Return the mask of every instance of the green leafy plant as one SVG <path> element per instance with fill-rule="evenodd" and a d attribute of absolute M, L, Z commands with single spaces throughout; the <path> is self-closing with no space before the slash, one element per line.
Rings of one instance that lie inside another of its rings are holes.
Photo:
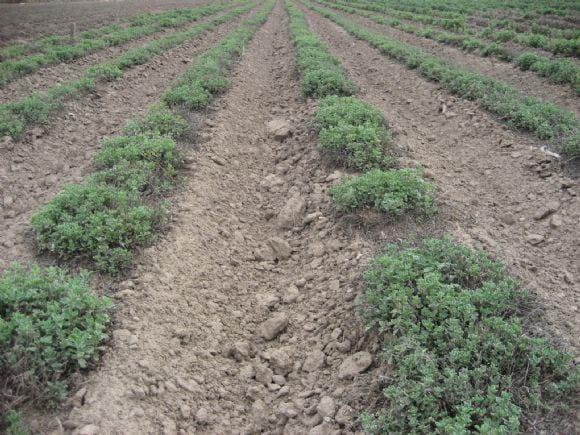
<path fill-rule="evenodd" d="M 580 371 L 573 366 L 572 355 L 557 350 L 545 339 L 531 336 L 521 315 L 530 298 L 505 272 L 503 266 L 484 254 L 456 244 L 448 239 L 426 240 L 422 247 L 400 249 L 392 245 L 376 258 L 371 268 L 364 274 L 366 300 L 360 313 L 367 324 L 384 338 L 383 360 L 392 366 L 392 374 L 385 379 L 383 392 L 386 399 L 381 411 L 363 416 L 364 429 L 371 433 L 519 433 L 522 429 L 520 419 L 525 414 L 528 422 L 534 416 L 563 407 L 577 396 L 580 385 Z"/>
<path fill-rule="evenodd" d="M 62 256 L 74 256 L 93 260 L 98 269 L 113 274 L 128 266 L 132 258 L 132 250 L 136 247 L 150 244 L 154 240 L 156 227 L 160 223 L 161 212 L 143 204 L 138 195 L 109 185 L 86 183 L 81 185 L 72 185 L 67 187 L 48 204 L 43 207 L 32 217 L 31 222 L 36 234 L 36 240 L 39 248 Z"/>
<path fill-rule="evenodd" d="M 176 139 L 182 136 L 188 128 L 188 123 L 179 115 L 173 112 L 165 104 L 156 104 L 150 108 L 145 118 L 141 120 L 129 122 L 125 128 L 126 133 L 135 135 L 148 134 L 167 136 Z"/>
<path fill-rule="evenodd" d="M 558 148 L 560 152 L 569 157 L 574 158 L 580 158 L 580 133 L 568 137 L 563 139 Z"/>
<path fill-rule="evenodd" d="M 391 141 L 390 133 L 380 112 L 368 104 L 353 97 L 346 97 L 330 96 L 321 100 L 316 112 L 315 121 L 319 130 L 318 141 L 319 148 L 332 159 L 338 162 L 357 169 L 365 170 L 377 167 L 386 167 L 392 165 L 393 159 L 387 152 L 387 148 Z"/>
<path fill-rule="evenodd" d="M 409 212 L 418 215 L 432 215 L 436 210 L 433 196 L 434 187 L 431 183 L 423 179 L 421 171 L 412 169 L 403 169 L 383 171 L 379 169 L 375 169 L 356 177 L 348 177 L 342 180 L 340 184 L 331 188 L 330 193 L 338 209 L 348 211 L 370 207 L 392 216 L 397 216 L 405 212 Z"/>
<path fill-rule="evenodd" d="M 94 295 L 89 288 L 89 275 L 84 272 L 77 276 L 68 275 L 64 270 L 54 267 L 45 268 L 38 266 L 25 267 L 14 265 L 5 270 L 0 276 L 0 368 L 4 383 L 11 389 L 13 396 L 46 404 L 56 402 L 62 398 L 70 375 L 95 363 L 99 354 L 99 347 L 107 337 L 106 330 L 112 305 L 109 299 Z M 28 433 L 18 413 L 10 412 L 6 421 L 0 423 L 8 424 L 8 433 L 19 434 Z"/>

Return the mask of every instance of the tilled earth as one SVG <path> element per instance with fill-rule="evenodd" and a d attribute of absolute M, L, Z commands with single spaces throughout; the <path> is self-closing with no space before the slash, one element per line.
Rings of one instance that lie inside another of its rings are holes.
<path fill-rule="evenodd" d="M 564 175 L 557 161 L 540 150 L 542 143 L 512 131 L 472 103 L 455 98 L 302 6 L 312 30 L 329 46 L 360 90 L 359 96 L 382 110 L 394 133 L 394 141 L 405 165 L 421 166 L 438 187 L 439 215 L 426 223 L 406 218 L 396 224 L 370 212 L 353 216 L 336 215 L 326 191 L 342 174 L 319 157 L 311 124 L 316 104 L 301 97 L 283 2 L 278 2 L 267 22 L 256 34 L 233 71 L 231 89 L 215 101 L 211 109 L 192 118 L 197 137 L 181 145 L 189 151 L 183 185 L 174 198 L 172 221 L 159 242 L 138 255 L 134 270 L 121 282 L 100 281 L 101 286 L 112 293 L 117 303 L 111 340 L 99 367 L 79 382 L 72 398 L 56 413 L 32 419 L 34 433 L 117 434 L 230 433 L 354 433 L 361 430 L 358 415 L 380 398 L 380 380 L 389 368 L 376 360 L 381 345 L 364 331 L 354 309 L 361 290 L 360 275 L 372 257 L 388 242 L 413 241 L 449 233 L 465 244 L 484 249 L 503 261 L 546 307 L 544 331 L 578 351 L 580 329 L 578 325 L 580 210 L 578 182 Z M 230 23 L 128 72 L 120 82 L 101 86 L 96 94 L 70 104 L 57 121 L 0 151 L 3 201 L 0 268 L 15 260 L 26 262 L 36 258 L 29 226 L 30 215 L 60 190 L 64 183 L 81 180 L 102 137 L 119 132 L 126 121 L 146 111 L 198 55 L 238 25 Z M 274 134 L 273 126 L 288 122 L 289 132 Z"/>

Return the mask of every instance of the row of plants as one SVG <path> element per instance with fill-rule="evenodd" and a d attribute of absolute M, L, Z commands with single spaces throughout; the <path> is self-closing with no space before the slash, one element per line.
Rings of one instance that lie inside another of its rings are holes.
<path fill-rule="evenodd" d="M 114 45 L 116 39 L 125 39 L 123 31 L 153 25 L 157 25 L 168 28 L 173 27 L 177 27 L 188 22 L 192 16 L 195 17 L 198 9 L 205 8 L 205 6 L 200 7 L 179 9 L 160 12 L 154 12 L 142 13 L 128 18 L 117 23 L 82 31 L 75 35 L 73 40 L 70 35 L 62 35 L 58 34 L 46 35 L 36 39 L 26 42 L 19 42 L 8 45 L 0 49 L 0 61 L 18 58 L 33 53 L 44 53 L 55 48 L 65 48 L 73 44 L 77 41 L 86 42 L 92 41 L 103 38 L 110 39 Z"/>
<path fill-rule="evenodd" d="M 212 5 L 191 9 L 183 10 L 179 12 L 166 13 L 168 16 L 160 16 L 158 21 L 140 26 L 123 28 L 99 37 L 90 37 L 82 40 L 72 45 L 67 44 L 61 45 L 51 45 L 43 49 L 41 53 L 14 60 L 7 60 L 0 62 L 0 87 L 16 79 L 34 72 L 44 67 L 61 63 L 68 63 L 87 55 L 111 46 L 115 46 L 153 34 L 160 32 L 165 28 L 181 26 L 220 12 L 226 8 L 228 4 L 212 4 Z"/>
<path fill-rule="evenodd" d="M 344 178 L 340 184 L 331 190 L 331 194 L 338 209 L 348 211 L 371 207 L 392 217 L 407 211 L 418 214 L 431 214 L 434 209 L 432 185 L 423 179 L 420 170 L 406 169 L 394 169 L 396 162 L 391 149 L 392 139 L 390 130 L 381 113 L 367 103 L 352 96 L 357 89 L 346 76 L 339 61 L 329 53 L 325 44 L 311 32 L 303 13 L 288 0 L 286 4 L 290 19 L 290 35 L 295 49 L 297 66 L 301 74 L 302 95 L 319 99 L 314 121 L 318 134 L 318 147 L 322 154 L 333 163 L 355 171 L 363 172 L 361 176 Z"/>
<path fill-rule="evenodd" d="M 393 10 L 417 13 L 424 17 L 431 16 L 446 18 L 462 18 L 466 27 L 469 22 L 483 28 L 484 32 L 496 31 L 500 29 L 510 30 L 516 33 L 523 33 L 543 35 L 554 38 L 571 39 L 575 39 L 580 36 L 580 32 L 574 28 L 559 28 L 542 24 L 539 20 L 545 15 L 534 14 L 527 10 L 513 10 L 506 14 L 504 9 L 486 11 L 479 9 L 468 11 L 457 11 L 453 12 L 436 10 L 425 4 L 421 7 L 408 7 L 399 3 L 387 5 L 384 1 L 380 3 L 374 2 L 370 3 L 363 0 L 356 1 L 350 1 L 346 3 L 355 7 L 357 3 L 363 5 L 382 5 L 382 10 L 386 12 Z M 498 11 L 500 16 L 509 16 L 509 18 L 498 18 Z"/>
<path fill-rule="evenodd" d="M 39 248 L 60 257 L 90 261 L 97 270 L 115 275 L 129 266 L 136 248 L 152 242 L 165 214 L 163 203 L 155 200 L 165 191 L 174 185 L 181 159 L 174 140 L 185 132 L 186 123 L 170 109 L 197 110 L 206 107 L 215 95 L 227 89 L 230 84 L 228 77 L 230 66 L 271 10 L 271 1 L 259 13 L 244 21 L 239 29 L 232 32 L 217 45 L 200 56 L 193 66 L 182 76 L 162 98 L 162 103 L 152 109 L 148 116 L 139 123 L 131 123 L 126 130 L 126 134 L 105 141 L 92 160 L 95 171 L 83 184 L 69 186 L 34 215 L 31 221 Z"/>
<path fill-rule="evenodd" d="M 525 52 L 518 55 L 502 43 L 498 42 L 490 42 L 463 34 L 437 30 L 431 27 L 420 27 L 407 24 L 395 18 L 390 18 L 360 9 L 347 6 L 341 3 L 316 0 L 321 4 L 349 13 L 365 17 L 377 23 L 400 29 L 405 32 L 461 48 L 467 51 L 475 53 L 483 57 L 491 56 L 503 61 L 512 62 L 522 70 L 529 70 L 558 84 L 570 84 L 576 94 L 580 94 L 580 69 L 573 60 L 565 59 L 550 58 L 531 52 Z"/>
<path fill-rule="evenodd" d="M 499 31 L 493 27 L 487 26 L 480 30 L 467 25 L 467 20 L 465 16 L 461 16 L 452 18 L 443 18 L 427 14 L 399 11 L 390 7 L 383 6 L 372 3 L 363 3 L 337 2 L 335 3 L 354 7 L 360 9 L 378 12 L 385 14 L 392 18 L 407 20 L 426 25 L 431 25 L 474 38 L 491 40 L 493 42 L 504 42 L 511 41 L 522 46 L 541 49 L 554 54 L 560 54 L 568 56 L 580 56 L 580 36 L 573 34 L 569 38 L 561 37 L 553 37 L 541 34 L 528 32 L 520 33 L 513 29 L 506 29 Z"/>
<path fill-rule="evenodd" d="M 127 123 L 124 134 L 105 141 L 93 160 L 94 171 L 82 184 L 65 187 L 62 192 L 31 218 L 39 248 L 71 261 L 89 265 L 102 272 L 116 274 L 129 265 L 134 249 L 152 243 L 168 208 L 164 198 L 178 181 L 178 173 L 183 161 L 182 153 L 176 141 L 188 133 L 190 127 L 179 113 L 193 107 L 170 97 L 179 88 L 182 95 L 189 84 L 193 93 L 197 92 L 197 83 L 220 82 L 219 88 L 204 88 L 212 97 L 228 88 L 231 66 L 260 25 L 265 22 L 275 3 L 271 0 L 200 58 L 165 95 L 162 102 L 152 107 L 144 118 Z M 112 305 L 108 298 L 97 296 L 90 290 L 90 275 L 84 271 L 74 276 L 57 267 L 22 266 L 14 265 L 0 275 L 0 369 L 3 374 L 3 384 L 0 393 L 0 429 L 10 433 L 27 433 L 16 409 L 27 403 L 43 406 L 56 404 L 65 397 L 71 374 L 94 365 L 106 338 Z M 204 105 L 195 105 L 196 110 L 210 103 L 209 98 Z"/>
<path fill-rule="evenodd" d="M 562 152 L 568 152 L 571 158 L 580 155 L 580 135 L 578 121 L 573 113 L 561 109 L 555 105 L 537 98 L 521 96 L 516 89 L 502 82 L 474 72 L 468 71 L 451 63 L 431 55 L 418 48 L 387 37 L 363 27 L 328 9 L 319 7 L 305 0 L 305 5 L 334 22 L 356 37 L 368 42 L 382 53 L 405 64 L 430 80 L 436 81 L 453 94 L 478 102 L 482 107 L 506 121 L 509 127 L 530 132 L 540 139 L 552 139 Z"/>
<path fill-rule="evenodd" d="M 446 14 L 467 15 L 480 14 L 484 16 L 494 16 L 498 10 L 504 10 L 509 11 L 513 14 L 518 14 L 524 19 L 532 19 L 544 16 L 552 15 L 565 18 L 570 15 L 580 11 L 577 4 L 574 0 L 513 0 L 508 3 L 497 0 L 487 0 L 475 2 L 467 0 L 406 0 L 402 1 L 394 0 L 382 0 L 374 2 L 394 9 L 420 13 L 425 12 L 429 14 L 446 16 Z M 352 0 L 359 3 L 362 0 Z"/>
<path fill-rule="evenodd" d="M 0 104 L 0 137 L 7 136 L 17 137 L 34 125 L 46 123 L 51 115 L 61 109 L 65 102 L 78 98 L 93 91 L 97 83 L 116 80 L 122 77 L 125 71 L 137 65 L 145 64 L 153 57 L 209 31 L 215 30 L 217 26 L 233 20 L 254 7 L 256 3 L 246 3 L 241 6 L 206 22 L 195 25 L 185 31 L 170 34 L 150 42 L 145 46 L 128 50 L 115 59 L 88 68 L 83 76 L 79 80 L 65 82 L 55 86 L 42 94 L 34 93 L 15 102 Z"/>
<path fill-rule="evenodd" d="M 359 307 L 361 317 L 366 326 L 379 335 L 384 346 L 381 357 L 391 368 L 382 382 L 384 399 L 378 407 L 360 416 L 366 433 L 516 433 L 525 429 L 524 423 L 531 418 L 565 410 L 580 389 L 580 371 L 574 367 L 572 355 L 555 348 L 544 338 L 532 336 L 524 310 L 531 299 L 505 271 L 501 263 L 492 260 L 482 252 L 474 251 L 445 238 L 426 240 L 417 246 L 390 246 L 376 257 L 363 277 L 365 298 Z M 380 112 L 366 103 L 351 96 L 306 94 L 320 98 L 314 121 L 319 133 L 318 146 L 334 163 L 365 172 L 359 176 L 345 178 L 329 191 L 338 209 L 350 211 L 372 208 L 393 218 L 405 213 L 425 217 L 435 213 L 434 186 L 422 178 L 420 169 L 384 169 L 395 164 L 394 157 L 382 158 L 390 142 L 387 124 Z M 310 32 L 302 13 L 288 0 L 291 35 L 302 80 L 306 71 L 299 62 L 305 38 L 323 43 Z M 324 131 L 340 126 L 329 147 Z M 374 131 L 371 135 L 360 134 L 358 127 L 370 127 Z M 382 137 L 381 145 L 367 137 Z M 327 60 L 337 66 L 335 57 Z"/>

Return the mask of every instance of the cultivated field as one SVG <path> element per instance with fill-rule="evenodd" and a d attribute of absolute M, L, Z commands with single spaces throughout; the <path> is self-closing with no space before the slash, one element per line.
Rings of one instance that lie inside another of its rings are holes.
<path fill-rule="evenodd" d="M 580 421 L 580 225 L 580 4 L 571 0 L 425 0 L 279 0 L 169 1 L 0 4 L 0 434 L 104 434 L 273 433 L 286 434 L 431 433 L 577 433 Z"/>

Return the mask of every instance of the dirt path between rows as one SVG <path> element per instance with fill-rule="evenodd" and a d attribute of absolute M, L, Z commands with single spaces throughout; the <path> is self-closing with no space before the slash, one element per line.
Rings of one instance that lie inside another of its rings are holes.
<path fill-rule="evenodd" d="M 382 110 L 395 131 L 395 142 L 413 158 L 408 164 L 422 163 L 427 169 L 427 176 L 434 179 L 439 191 L 440 211 L 439 216 L 457 239 L 469 245 L 482 248 L 501 259 L 528 288 L 538 295 L 546 307 L 546 333 L 554 331 L 577 351 L 580 347 L 579 297 L 580 255 L 580 206 L 578 182 L 565 177 L 550 158 L 536 148 L 540 143 L 525 135 L 512 132 L 474 104 L 451 96 L 417 74 L 381 55 L 377 50 L 347 34 L 343 29 L 302 6 L 313 29 L 338 57 L 361 90 L 361 97 Z M 440 112 L 444 104 L 445 113 Z"/>
<path fill-rule="evenodd" d="M 523 71 L 509 63 L 500 61 L 492 57 L 482 57 L 442 43 L 437 42 L 427 38 L 423 38 L 385 25 L 378 24 L 367 18 L 331 9 L 333 11 L 359 24 L 393 39 L 418 47 L 435 56 L 450 62 L 469 71 L 476 72 L 505 82 L 520 91 L 522 95 L 537 97 L 555 104 L 573 112 L 578 116 L 580 115 L 580 100 L 569 85 L 559 85 L 542 78 L 530 71 Z"/>
<path fill-rule="evenodd" d="M 224 11 L 177 28 L 173 29 L 165 29 L 160 32 L 123 44 L 116 46 L 110 47 L 100 50 L 69 63 L 61 63 L 41 69 L 34 73 L 17 79 L 5 85 L 0 88 L 0 104 L 15 101 L 34 92 L 42 92 L 60 83 L 77 80 L 83 76 L 88 68 L 103 62 L 114 59 L 129 49 L 141 47 L 152 41 L 169 35 L 175 33 L 181 32 L 191 27 L 213 19 L 228 12 L 232 7 Z"/>
<path fill-rule="evenodd" d="M 360 349 L 372 348 L 354 316 L 355 282 L 375 247 L 349 230 L 349 226 L 335 222 L 325 188 L 336 179 L 320 162 L 308 124 L 314 108 L 300 99 L 283 2 L 278 2 L 271 16 L 248 47 L 233 77 L 233 88 L 214 104 L 215 113 L 209 117 L 200 134 L 209 138 L 194 154 L 188 181 L 178 196 L 174 222 L 164 240 L 144 253 L 132 278 L 121 283 L 111 349 L 106 354 L 100 368 L 90 375 L 85 390 L 74 399 L 76 406 L 62 424 L 76 433 L 140 434 L 281 432 L 295 434 L 353 433 L 361 406 L 373 399 L 379 367 L 357 376 L 372 364 L 371 354 Z M 266 123 L 278 116 L 290 121 L 293 135 L 278 143 L 268 132 Z"/>
<path fill-rule="evenodd" d="M 127 71 L 123 78 L 115 82 L 99 85 L 95 92 L 67 104 L 65 110 L 50 120 L 47 126 L 34 128 L 19 141 L 10 142 L 10 146 L 0 149 L 0 227 L 4 228 L 0 236 L 0 270 L 14 261 L 27 262 L 35 259 L 30 226 L 30 216 L 43 204 L 49 201 L 66 183 L 79 182 L 90 169 L 91 157 L 98 148 L 102 139 L 120 132 L 128 120 L 144 115 L 150 105 L 158 102 L 163 94 L 172 84 L 191 64 L 199 54 L 210 48 L 239 25 L 240 20 L 255 12 L 255 8 L 240 18 L 222 25 L 211 31 L 153 58 L 147 63 Z"/>

